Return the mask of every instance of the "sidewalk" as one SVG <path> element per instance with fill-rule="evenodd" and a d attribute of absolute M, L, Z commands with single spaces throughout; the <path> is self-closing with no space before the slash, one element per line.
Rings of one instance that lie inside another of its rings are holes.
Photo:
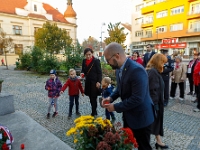
<path fill-rule="evenodd" d="M 71 121 L 67 119 L 69 107 L 69 101 L 67 91 L 60 97 L 58 101 L 59 115 L 55 118 L 46 119 L 47 108 L 48 102 L 47 92 L 44 88 L 46 80 L 50 76 L 44 76 L 36 75 L 31 72 L 25 71 L 13 71 L 14 67 L 9 66 L 9 70 L 5 70 L 3 66 L 0 66 L 0 78 L 4 78 L 3 86 L 2 90 L 14 94 L 14 104 L 16 110 L 24 112 L 37 122 L 56 136 L 63 141 L 72 147 L 74 146 L 72 139 L 71 139 L 65 135 L 66 131 L 73 125 L 73 121 L 77 116 L 73 113 Z M 170 100 L 169 105 L 165 108 L 164 125 L 164 133 L 163 142 L 170 146 L 169 150 L 200 150 L 200 113 L 194 113 L 192 109 L 196 107 L 196 103 L 192 103 L 191 100 L 196 98 L 186 95 L 185 96 L 185 100 L 180 102 L 179 100 Z M 91 113 L 89 100 L 87 96 L 84 97 L 80 96 L 80 111 L 83 115 L 87 115 Z M 104 109 L 98 106 L 98 115 L 105 117 L 104 113 Z M 151 142 L 153 149 L 155 149 L 155 139 L 152 135 Z M 116 114 L 117 121 L 121 121 L 121 114 Z M 188 93 L 189 86 L 187 81 L 186 88 L 186 93 Z M 61 82 L 64 83 L 65 79 Z M 4 123 L 0 121 L 0 123 Z"/>

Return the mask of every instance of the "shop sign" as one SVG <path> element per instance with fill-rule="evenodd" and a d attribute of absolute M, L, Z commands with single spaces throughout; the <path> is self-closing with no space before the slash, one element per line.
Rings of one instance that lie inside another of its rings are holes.
<path fill-rule="evenodd" d="M 178 48 L 176 49 L 186 48 L 187 47 L 187 43 L 185 42 L 181 42 L 183 43 L 175 43 L 167 44 L 163 43 L 165 44 L 161 44 L 155 45 L 156 50 L 157 49 L 161 49 L 164 48 L 162 49 L 166 48 L 168 49 L 169 48 L 174 48 L 172 49 Z"/>
<path fill-rule="evenodd" d="M 178 43 L 178 38 L 172 38 L 168 39 L 162 39 L 162 43 L 165 44 Z"/>

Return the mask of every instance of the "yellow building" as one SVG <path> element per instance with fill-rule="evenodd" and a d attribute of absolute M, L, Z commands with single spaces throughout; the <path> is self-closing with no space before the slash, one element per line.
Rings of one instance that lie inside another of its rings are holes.
<path fill-rule="evenodd" d="M 195 52 L 200 52 L 200 0 L 143 0 L 142 5 L 141 12 L 142 18 L 141 29 L 142 33 L 141 42 L 146 43 L 143 45 L 150 43 L 154 45 L 157 50 L 162 48 L 169 49 L 170 53 L 178 53 L 186 57 L 191 55 Z"/>

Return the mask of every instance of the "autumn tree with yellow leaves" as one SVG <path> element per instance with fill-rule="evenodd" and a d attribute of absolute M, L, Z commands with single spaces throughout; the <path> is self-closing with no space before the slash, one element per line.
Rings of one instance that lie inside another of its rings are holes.
<path fill-rule="evenodd" d="M 106 37 L 104 41 L 107 45 L 112 42 L 116 42 L 120 44 L 121 44 L 124 49 L 126 48 L 126 45 L 124 45 L 125 40 L 126 42 L 126 37 L 128 33 L 125 33 L 125 28 L 120 26 L 121 23 L 119 22 L 114 24 L 110 23 L 108 25 L 108 29 L 107 29 L 109 36 L 110 37 Z"/>

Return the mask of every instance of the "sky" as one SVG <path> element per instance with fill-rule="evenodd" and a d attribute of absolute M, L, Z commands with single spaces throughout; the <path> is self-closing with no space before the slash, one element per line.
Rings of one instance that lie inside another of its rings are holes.
<path fill-rule="evenodd" d="M 102 40 L 103 38 L 108 36 L 107 29 L 108 24 L 110 23 L 114 24 L 118 22 L 125 23 L 130 23 L 131 25 L 131 13 L 133 8 L 132 4 L 132 0 L 72 0 L 74 9 L 77 14 L 77 37 L 80 43 L 82 43 L 84 39 L 87 39 L 90 35 L 99 41 L 100 41 L 101 33 L 101 31 L 103 31 L 102 36 Z M 67 7 L 67 0 L 43 0 L 43 2 L 47 3 L 56 8 L 63 14 Z M 107 25 L 102 25 L 104 23 Z"/>

